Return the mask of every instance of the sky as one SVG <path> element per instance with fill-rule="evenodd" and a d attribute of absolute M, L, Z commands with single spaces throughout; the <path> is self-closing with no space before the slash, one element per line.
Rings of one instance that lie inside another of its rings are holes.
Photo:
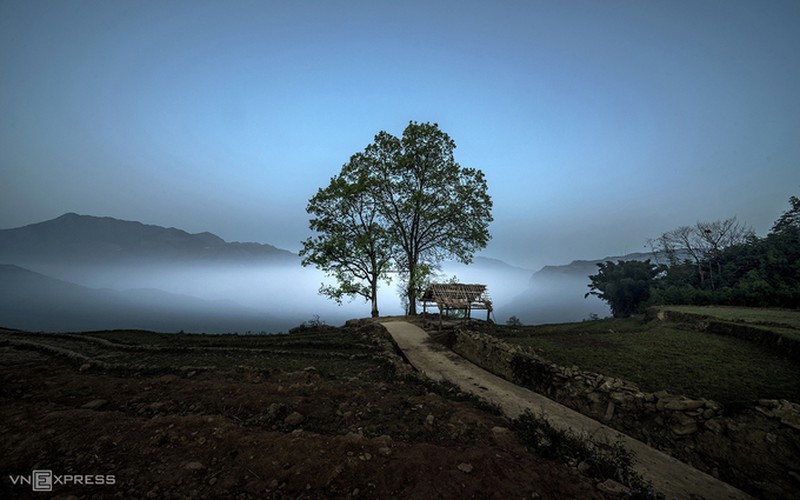
<path fill-rule="evenodd" d="M 491 241 L 481 254 L 528 268 L 645 250 L 645 240 L 682 225 L 737 216 L 763 236 L 800 187 L 800 1 L 782 1 L 420 1 L 78 1 L 1 0 L 0 17 L 0 228 L 18 227 L 72 212 L 140 221 L 195 232 L 210 231 L 229 241 L 257 241 L 296 251 L 310 234 L 305 208 L 309 198 L 382 130 L 399 136 L 409 121 L 436 122 L 457 143 L 456 161 L 484 171 L 494 203 Z"/>

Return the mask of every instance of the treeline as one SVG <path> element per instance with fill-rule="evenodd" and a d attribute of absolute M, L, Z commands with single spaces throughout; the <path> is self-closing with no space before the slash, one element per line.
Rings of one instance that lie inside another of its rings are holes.
<path fill-rule="evenodd" d="M 793 196 L 789 199 L 790 208 L 777 219 L 766 236 L 759 237 L 749 228 L 738 222 L 736 218 L 681 227 L 665 233 L 649 242 L 655 257 L 655 262 L 622 261 L 599 264 L 599 273 L 590 277 L 590 293 L 608 302 L 615 316 L 625 316 L 642 311 L 646 306 L 658 304 L 721 305 L 760 307 L 800 308 L 800 198 Z"/>

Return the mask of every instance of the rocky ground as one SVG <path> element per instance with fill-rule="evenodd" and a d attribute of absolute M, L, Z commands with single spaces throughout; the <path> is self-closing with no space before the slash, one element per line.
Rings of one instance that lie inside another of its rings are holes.
<path fill-rule="evenodd" d="M 51 470 L 63 483 L 69 475 L 113 476 L 113 485 L 54 484 L 52 494 L 57 497 L 100 498 L 308 498 L 331 497 L 378 498 L 601 498 L 606 494 L 573 467 L 541 458 L 520 444 L 505 418 L 449 387 L 432 384 L 394 368 L 376 327 L 362 324 L 338 330 L 313 328 L 278 338 L 187 336 L 163 336 L 134 332 L 47 336 L 0 330 L 0 498 L 22 498 L 36 495 L 30 485 L 13 484 L 35 470 Z"/>

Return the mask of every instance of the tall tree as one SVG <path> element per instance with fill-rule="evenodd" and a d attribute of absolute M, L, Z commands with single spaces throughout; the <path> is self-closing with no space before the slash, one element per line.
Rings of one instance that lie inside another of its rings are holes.
<path fill-rule="evenodd" d="M 488 226 L 492 220 L 491 211 L 492 205 L 483 171 L 471 168 L 462 168 L 454 159 L 455 142 L 435 124 L 410 122 L 400 139 L 383 131 L 376 135 L 374 142 L 367 147 L 363 155 L 370 160 L 378 209 L 385 220 L 395 251 L 394 258 L 407 283 L 406 294 L 409 315 L 416 315 L 417 287 L 423 266 L 433 267 L 447 257 L 466 263 L 470 263 L 474 252 L 486 246 L 490 237 Z"/>
<path fill-rule="evenodd" d="M 360 296 L 371 302 L 371 315 L 376 318 L 379 314 L 377 300 L 378 285 L 381 280 L 389 281 L 388 274 L 391 259 L 389 234 L 382 222 L 374 194 L 373 180 L 370 175 L 369 164 L 361 154 L 356 154 L 343 166 L 340 174 L 332 179 L 327 187 L 319 190 L 309 202 L 307 212 L 312 215 L 309 225 L 319 235 L 304 240 L 301 253 L 303 266 L 314 265 L 336 279 L 337 285 L 322 285 L 319 291 L 340 303 L 345 296 L 355 297 Z"/>

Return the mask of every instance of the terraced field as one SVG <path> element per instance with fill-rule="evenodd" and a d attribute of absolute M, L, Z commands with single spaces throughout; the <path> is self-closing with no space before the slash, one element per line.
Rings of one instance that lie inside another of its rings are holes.
<path fill-rule="evenodd" d="M 571 466 L 538 457 L 519 442 L 506 419 L 450 386 L 430 383 L 411 374 L 394 352 L 383 327 L 370 321 L 359 321 L 340 328 L 320 326 L 277 336 L 202 336 L 130 331 L 53 334 L 0 330 L 0 495 L 1 499 L 33 495 L 31 484 L 12 483 L 12 478 L 30 477 L 33 470 L 50 470 L 61 477 L 90 474 L 113 477 L 113 485 L 55 484 L 52 495 L 88 498 L 391 498 L 475 497 L 603 498 L 594 481 Z"/>

